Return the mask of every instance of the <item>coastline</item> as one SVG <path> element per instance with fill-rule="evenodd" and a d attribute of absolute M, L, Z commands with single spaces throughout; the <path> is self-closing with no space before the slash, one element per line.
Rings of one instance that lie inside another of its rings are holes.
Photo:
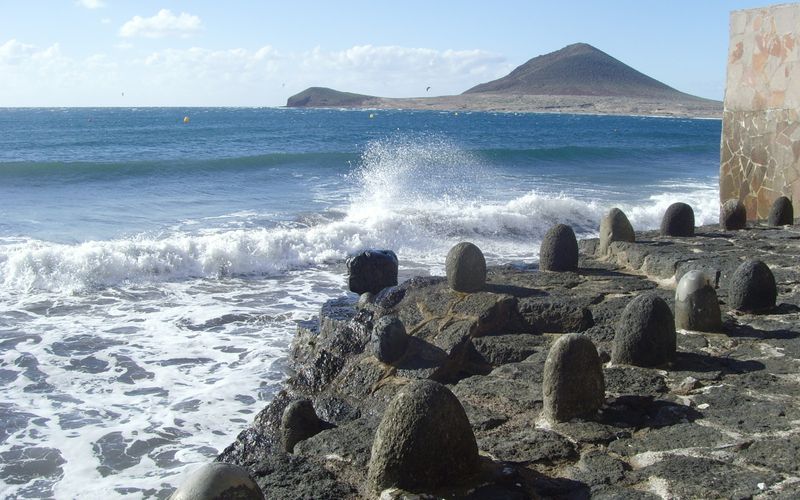
<path fill-rule="evenodd" d="M 292 345 L 292 373 L 279 394 L 217 459 L 247 467 L 269 498 L 358 498 L 366 496 L 364 475 L 375 430 L 385 407 L 400 387 L 414 379 L 429 378 L 446 383 L 464 405 L 481 451 L 482 475 L 472 483 L 430 493 L 449 497 L 479 491 L 484 495 L 514 494 L 520 497 L 575 495 L 646 495 L 665 491 L 680 496 L 780 494 L 800 489 L 792 450 L 800 449 L 800 438 L 793 425 L 800 417 L 800 381 L 791 376 L 800 360 L 800 272 L 797 267 L 800 228 L 769 228 L 761 225 L 742 231 L 721 231 L 715 226 L 698 227 L 694 238 L 667 238 L 654 231 L 637 232 L 637 243 L 613 243 L 608 256 L 597 255 L 597 239 L 580 241 L 581 257 L 578 273 L 543 273 L 536 267 L 490 267 L 486 290 L 465 296 L 449 290 L 440 278 L 416 278 L 384 291 L 365 304 L 337 298 L 323 305 L 318 321 L 300 325 Z M 678 359 L 671 365 L 652 369 L 605 364 L 606 404 L 596 418 L 551 426 L 541 418 L 541 379 L 544 360 L 553 341 L 565 332 L 578 331 L 592 339 L 607 362 L 616 320 L 631 298 L 645 291 L 655 292 L 672 305 L 676 278 L 693 268 L 717 277 L 724 324 L 722 333 L 678 332 Z M 730 311 L 726 303 L 731 274 L 743 259 L 762 258 L 772 269 L 778 283 L 778 307 L 759 316 Z M 373 319 L 388 314 L 400 316 L 419 342 L 411 359 L 424 360 L 391 367 L 378 362 L 366 348 Z M 327 429 L 298 444 L 293 454 L 280 449 L 280 418 L 290 402 L 309 397 Z"/>
<path fill-rule="evenodd" d="M 378 110 L 426 110 L 456 112 L 536 113 L 594 115 L 633 116 L 676 118 L 722 119 L 722 102 L 698 98 L 680 100 L 595 96 L 508 95 L 498 94 L 471 94 L 465 95 L 430 97 L 396 98 L 371 97 L 357 105 L 308 106 L 308 108 L 323 108 Z M 302 108 L 307 106 L 286 106 Z"/>

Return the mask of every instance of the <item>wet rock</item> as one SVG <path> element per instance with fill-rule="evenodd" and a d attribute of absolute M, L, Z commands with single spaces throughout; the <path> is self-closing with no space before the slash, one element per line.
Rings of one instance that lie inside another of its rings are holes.
<path fill-rule="evenodd" d="M 610 366 L 603 369 L 605 379 L 606 389 L 610 394 L 633 394 L 643 396 L 657 396 L 665 392 L 667 392 L 668 388 L 663 376 L 656 370 L 648 368 L 643 368 L 635 366 Z"/>
<path fill-rule="evenodd" d="M 367 468 L 373 437 L 378 423 L 375 418 L 360 418 L 336 427 L 325 430 L 295 445 L 295 454 L 324 458 L 328 456 L 335 456 L 340 460 L 348 462 L 359 468 Z"/>
<path fill-rule="evenodd" d="M 549 340 L 542 336 L 526 334 L 507 334 L 481 337 L 472 340 L 473 347 L 480 361 L 493 366 L 503 365 L 503 364 L 520 362 L 536 352 L 547 348 Z"/>
<path fill-rule="evenodd" d="M 800 470 L 800 463 L 797 459 L 800 454 L 800 437 L 793 435 L 794 436 L 779 438 L 771 438 L 753 443 L 740 453 L 748 462 L 758 466 L 767 467 L 786 473 L 797 475 Z"/>
<path fill-rule="evenodd" d="M 659 462 L 636 471 L 636 475 L 643 480 L 654 477 L 665 481 L 670 495 L 675 498 L 750 498 L 762 492 L 762 488 L 770 486 L 780 480 L 780 476 L 771 472 L 754 471 L 713 459 L 674 455 Z M 760 489 L 758 483 L 763 483 Z"/>
<path fill-rule="evenodd" d="M 721 228 L 724 230 L 737 230 L 746 228 L 747 216 L 746 208 L 742 202 L 737 199 L 729 199 L 722 204 L 720 211 L 719 223 Z"/>
<path fill-rule="evenodd" d="M 592 487 L 600 485 L 608 485 L 617 483 L 624 479 L 626 471 L 630 470 L 630 466 L 622 461 L 612 457 L 607 453 L 596 450 L 591 450 L 581 455 L 580 459 L 575 466 L 569 473 L 569 477 L 576 480 L 587 484 Z"/>
<path fill-rule="evenodd" d="M 736 270 L 731 278 L 728 298 L 728 302 L 731 308 L 742 311 L 755 312 L 766 310 L 775 307 L 777 295 L 777 290 L 774 276 L 770 269 L 763 261 L 753 259 L 742 263 Z"/>
<path fill-rule="evenodd" d="M 609 444 L 609 450 L 621 456 L 631 456 L 649 451 L 653 452 L 684 449 L 697 447 L 712 448 L 723 442 L 725 438 L 721 432 L 708 426 L 699 425 L 695 423 L 676 423 L 678 424 L 657 428 L 646 428 L 625 439 L 620 439 Z"/>
<path fill-rule="evenodd" d="M 384 316 L 377 321 L 373 327 L 371 339 L 372 350 L 375 356 L 382 362 L 387 363 L 391 363 L 402 357 L 405 353 L 408 347 L 409 339 L 404 326 L 401 320 L 394 316 Z"/>
<path fill-rule="evenodd" d="M 268 499 L 296 499 L 337 500 L 357 497 L 355 487 L 339 479 L 337 475 L 326 467 L 329 463 L 322 462 L 303 456 L 274 453 L 267 456 L 258 465 L 254 475 L 263 492 Z"/>
<path fill-rule="evenodd" d="M 376 250 L 372 249 L 363 252 L 348 259 L 346 264 L 348 271 L 348 286 L 350 291 L 360 294 L 368 292 L 375 294 L 385 288 L 397 285 L 398 281 L 398 260 L 396 254 L 390 250 Z"/>
<path fill-rule="evenodd" d="M 519 323 L 518 327 L 522 331 L 537 333 L 562 333 L 581 332 L 588 329 L 594 325 L 592 313 L 589 309 L 570 302 L 568 299 L 554 300 L 547 298 L 532 297 L 519 300 L 517 304 Z"/>
<path fill-rule="evenodd" d="M 509 414 L 540 410 L 542 396 L 540 383 L 534 380 L 526 380 L 521 378 L 525 374 L 531 375 L 528 371 L 517 373 L 521 376 L 514 380 L 512 374 L 497 369 L 488 376 L 472 376 L 461 380 L 453 387 L 453 391 L 460 399 L 484 410 L 495 417 L 499 417 Z M 504 365 L 504 368 L 511 365 Z"/>
<path fill-rule="evenodd" d="M 554 432 L 535 428 L 532 423 L 518 429 L 513 435 L 513 439 L 509 439 L 508 431 L 500 432 L 500 429 L 482 437 L 479 442 L 481 450 L 489 453 L 497 459 L 506 462 L 531 462 L 546 461 L 553 462 L 571 458 L 577 455 L 575 446 L 566 438 Z"/>
<path fill-rule="evenodd" d="M 541 270 L 548 271 L 576 271 L 578 267 L 578 245 L 574 232 L 571 227 L 563 224 L 557 224 L 548 230 L 543 239 L 540 247 L 539 260 L 539 266 Z"/>
<path fill-rule="evenodd" d="M 461 404 L 449 389 L 435 382 L 426 380 L 412 382 L 398 393 L 387 408 L 375 435 L 368 472 L 368 488 L 377 493 L 389 487 L 397 487 L 413 491 L 447 485 L 473 474 L 478 470 L 478 450 L 474 434 Z"/>
<path fill-rule="evenodd" d="M 611 359 L 613 363 L 647 367 L 657 366 L 672 361 L 675 357 L 677 340 L 673 315 L 667 303 L 652 291 L 640 295 L 632 300 L 626 307 L 618 323 L 617 330 L 613 343 Z"/>
<path fill-rule="evenodd" d="M 317 434 L 323 429 L 322 423 L 316 414 L 312 402 L 309 400 L 305 399 L 292 402 L 285 409 L 282 416 L 280 425 L 281 439 L 284 451 L 291 453 L 297 443 Z"/>
<path fill-rule="evenodd" d="M 665 212 L 661 222 L 660 231 L 663 236 L 686 237 L 694 236 L 695 226 L 695 219 L 693 209 L 687 203 L 678 202 L 670 205 Z"/>
<path fill-rule="evenodd" d="M 601 256 L 607 254 L 611 243 L 616 241 L 631 242 L 635 242 L 635 233 L 626 215 L 619 208 L 612 208 L 606 216 L 602 219 L 600 227 L 600 236 L 598 250 Z"/>
<path fill-rule="evenodd" d="M 587 337 L 576 334 L 569 334 L 561 337 L 553 344 L 545 362 L 543 384 L 544 415 L 550 422 L 561 422 L 594 414 L 603 404 L 605 396 L 605 387 L 601 363 L 595 346 Z"/>
<path fill-rule="evenodd" d="M 771 226 L 775 226 L 792 225 L 794 217 L 792 201 L 784 195 L 776 199 L 771 206 L 768 216 L 768 224 Z"/>
<path fill-rule="evenodd" d="M 263 500 L 265 497 L 259 486 L 251 479 L 247 470 L 235 465 L 219 462 L 214 462 L 201 467 L 189 476 L 171 496 L 170 500 Z"/>
<path fill-rule="evenodd" d="M 449 286 L 453 290 L 466 293 L 476 292 L 481 290 L 485 287 L 487 270 L 485 259 L 480 249 L 472 243 L 466 242 L 462 242 L 452 247 L 447 256 L 446 261 L 446 273 Z"/>
<path fill-rule="evenodd" d="M 792 421 L 800 418 L 800 408 L 793 403 L 773 397 L 766 399 L 758 396 L 763 390 L 756 391 L 752 389 L 745 391 L 740 388 L 724 385 L 718 386 L 714 385 L 702 393 L 692 397 L 698 408 L 702 408 L 703 418 L 713 425 L 721 425 L 735 432 L 747 435 L 788 430 L 797 426 Z"/>
<path fill-rule="evenodd" d="M 716 292 L 711 281 L 703 272 L 696 270 L 690 270 L 683 275 L 676 289 L 675 300 L 675 326 L 679 329 L 712 332 L 720 331 L 722 326 L 720 308 Z"/>
<path fill-rule="evenodd" d="M 609 425 L 589 420 L 585 421 L 576 421 L 554 424 L 553 429 L 562 435 L 567 437 L 574 442 L 579 442 L 585 444 L 601 444 L 606 445 L 610 442 L 625 438 L 630 437 L 630 431 L 626 429 L 613 425 Z"/>

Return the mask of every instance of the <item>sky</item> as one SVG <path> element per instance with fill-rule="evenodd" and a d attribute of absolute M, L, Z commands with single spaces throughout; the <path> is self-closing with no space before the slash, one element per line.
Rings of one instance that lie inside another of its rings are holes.
<path fill-rule="evenodd" d="M 152 0 L 0 0 L 0 107 L 55 106 L 283 106 L 288 97 L 311 86 L 324 86 L 346 91 L 390 97 L 458 94 L 477 84 L 501 77 L 527 60 L 577 42 L 589 43 L 644 73 L 682 91 L 710 99 L 723 99 L 730 11 L 765 6 L 775 2 L 732 0 L 576 0 L 546 1 L 482 0 L 324 1 Z"/>

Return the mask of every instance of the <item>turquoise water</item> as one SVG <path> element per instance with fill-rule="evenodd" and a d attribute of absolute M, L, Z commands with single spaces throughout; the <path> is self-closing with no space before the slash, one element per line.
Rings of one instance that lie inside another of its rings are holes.
<path fill-rule="evenodd" d="M 535 262 L 541 237 L 553 223 L 570 223 L 579 236 L 594 236 L 602 214 L 615 205 L 624 209 L 637 229 L 657 227 L 664 209 L 675 200 L 692 204 L 698 223 L 712 223 L 717 216 L 720 121 L 625 117 L 470 113 L 264 109 L 147 109 L 0 109 L 0 304 L 0 381 L 0 494 L 23 497 L 165 497 L 187 470 L 214 457 L 272 396 L 285 372 L 285 356 L 296 321 L 309 318 L 324 300 L 345 293 L 342 262 L 347 255 L 367 247 L 394 248 L 401 260 L 401 276 L 442 272 L 444 256 L 452 244 L 467 239 L 480 245 L 490 262 Z"/>

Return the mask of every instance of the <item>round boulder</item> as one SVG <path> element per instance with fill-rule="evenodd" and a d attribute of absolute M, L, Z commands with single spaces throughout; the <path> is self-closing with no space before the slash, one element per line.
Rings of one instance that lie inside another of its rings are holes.
<path fill-rule="evenodd" d="M 721 331 L 721 313 L 716 292 L 709 278 L 699 270 L 692 270 L 685 273 L 681 279 L 676 289 L 675 302 L 675 328 L 708 332 Z"/>
<path fill-rule="evenodd" d="M 602 405 L 605 398 L 604 378 L 600 358 L 594 345 L 588 337 L 575 333 L 560 336 L 551 347 L 544 366 L 543 381 L 544 416 L 551 422 L 565 422 L 577 417 L 592 416 Z"/>
<path fill-rule="evenodd" d="M 723 203 L 721 207 L 719 224 L 723 230 L 737 230 L 746 228 L 747 216 L 746 208 L 742 202 L 737 199 L 729 199 Z"/>
<path fill-rule="evenodd" d="M 684 237 L 689 237 L 694 236 L 695 224 L 695 219 L 692 207 L 685 203 L 677 202 L 670 205 L 665 212 L 661 224 L 660 231 L 663 236 Z"/>
<path fill-rule="evenodd" d="M 771 226 L 775 226 L 792 225 L 794 217 L 793 212 L 793 206 L 791 200 L 785 196 L 781 196 L 775 200 L 771 206 L 768 218 L 768 224 Z"/>
<path fill-rule="evenodd" d="M 280 424 L 281 441 L 285 452 L 292 453 L 296 444 L 315 435 L 324 429 L 321 421 L 316 414 L 312 402 L 309 400 L 305 399 L 292 402 L 284 409 Z"/>
<path fill-rule="evenodd" d="M 486 263 L 482 251 L 475 245 L 468 242 L 461 242 L 452 247 L 447 256 L 446 261 L 446 273 L 449 286 L 455 291 L 468 293 L 480 291 L 484 288 L 486 280 Z"/>
<path fill-rule="evenodd" d="M 650 292 L 641 294 L 629 302 L 621 315 L 613 341 L 611 359 L 613 363 L 647 367 L 657 366 L 673 360 L 675 356 L 677 339 L 673 314 L 666 302 L 654 293 Z"/>
<path fill-rule="evenodd" d="M 732 309 L 748 312 L 755 312 L 770 309 L 776 305 L 777 291 L 774 275 L 766 264 L 759 260 L 748 260 L 740 265 L 731 277 L 729 293 L 729 304 Z"/>
<path fill-rule="evenodd" d="M 375 356 L 382 362 L 387 363 L 391 363 L 402 357 L 405 353 L 409 343 L 409 339 L 403 324 L 401 320 L 394 316 L 383 316 L 373 326 L 371 341 L 372 350 Z"/>
<path fill-rule="evenodd" d="M 371 249 L 360 253 L 347 259 L 346 263 L 348 272 L 348 286 L 350 291 L 360 294 L 369 292 L 375 294 L 385 288 L 397 285 L 398 281 L 398 260 L 396 254 L 390 250 L 379 250 Z"/>
<path fill-rule="evenodd" d="M 626 215 L 618 208 L 612 208 L 606 216 L 602 220 L 600 225 L 599 252 L 604 256 L 608 251 L 609 245 L 614 241 L 635 242 L 635 234 L 632 226 Z"/>
<path fill-rule="evenodd" d="M 190 475 L 170 497 L 171 500 L 264 500 L 264 494 L 258 485 L 251 479 L 247 470 L 235 465 L 219 462 L 213 462 L 202 466 Z"/>
<path fill-rule="evenodd" d="M 562 272 L 565 271 L 576 271 L 578 267 L 578 246 L 576 237 L 571 227 L 563 224 L 557 224 L 548 230 L 544 237 L 540 247 L 539 260 L 539 266 L 541 270 Z"/>
<path fill-rule="evenodd" d="M 417 492 L 452 484 L 477 472 L 479 465 L 477 444 L 470 423 L 462 406 L 453 393 L 443 385 L 430 380 L 417 380 L 401 389 L 386 409 L 375 434 L 368 471 L 368 485 L 373 492 L 378 493 L 387 488 L 396 487 L 413 492 Z"/>

